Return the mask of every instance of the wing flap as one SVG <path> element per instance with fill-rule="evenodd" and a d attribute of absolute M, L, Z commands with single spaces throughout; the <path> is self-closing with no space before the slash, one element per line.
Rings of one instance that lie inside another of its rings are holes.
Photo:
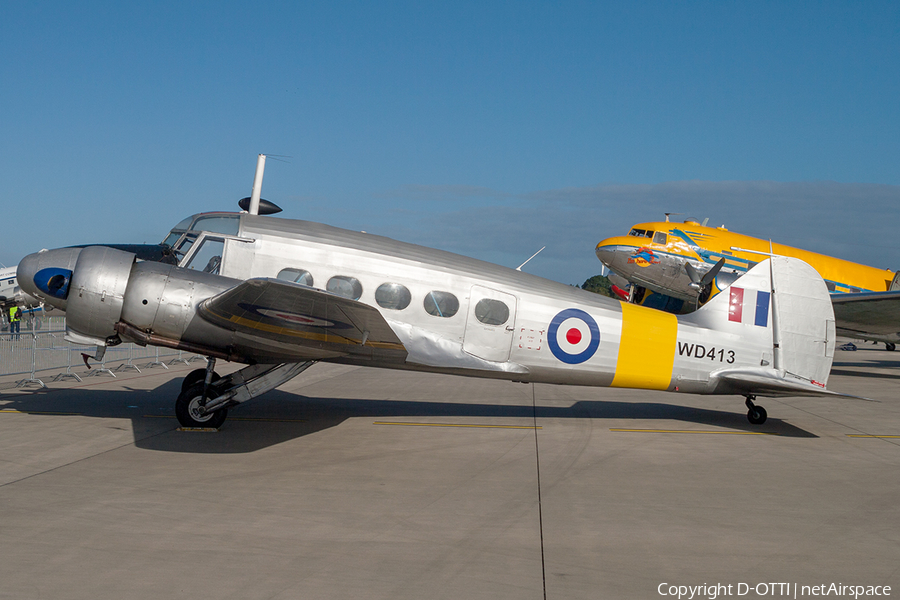
<path fill-rule="evenodd" d="M 198 312 L 203 319 L 215 325 L 239 333 L 246 339 L 256 339 L 300 346 L 321 351 L 325 356 L 334 354 L 391 357 L 404 360 L 407 352 L 399 339 L 377 309 L 360 302 L 294 283 L 270 278 L 257 278 L 248 280 L 201 303 Z"/>

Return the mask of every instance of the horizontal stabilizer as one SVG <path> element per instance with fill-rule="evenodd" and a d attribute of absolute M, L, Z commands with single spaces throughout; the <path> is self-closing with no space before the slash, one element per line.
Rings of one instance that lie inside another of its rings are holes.
<path fill-rule="evenodd" d="M 859 399 L 866 399 L 855 396 L 840 393 L 827 390 L 823 384 L 793 376 L 789 373 L 772 368 L 762 367 L 746 367 L 721 370 L 711 374 L 711 379 L 718 379 L 726 382 L 733 392 L 739 394 L 749 394 L 773 397 L 786 396 L 833 396 Z"/>
<path fill-rule="evenodd" d="M 302 285 L 277 279 L 259 278 L 248 280 L 201 303 L 198 312 L 203 319 L 215 325 L 253 337 L 345 354 L 366 355 L 375 354 L 403 359 L 407 355 L 403 345 L 377 309 L 363 303 Z"/>

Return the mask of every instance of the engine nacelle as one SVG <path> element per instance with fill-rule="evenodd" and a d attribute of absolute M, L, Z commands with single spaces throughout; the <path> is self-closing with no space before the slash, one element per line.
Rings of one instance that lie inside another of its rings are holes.
<path fill-rule="evenodd" d="M 200 302 L 239 284 L 238 280 L 155 262 L 137 262 L 135 254 L 108 247 L 95 246 L 78 249 L 63 249 L 44 251 L 27 256 L 19 263 L 18 274 L 24 291 L 35 296 L 48 305 L 66 311 L 67 323 L 66 339 L 75 343 L 101 346 L 114 345 L 123 340 L 180 348 L 222 356 L 232 356 L 215 348 L 228 348 L 234 345 L 234 333 L 198 318 L 197 307 Z"/>
<path fill-rule="evenodd" d="M 203 332 L 195 332 L 193 342 L 198 343 L 210 340 L 209 336 L 214 336 L 222 332 L 202 322 L 196 322 L 196 307 L 201 300 L 215 295 L 240 283 L 236 280 L 206 273 L 153 262 L 141 262 L 134 265 L 120 318 L 130 326 L 144 332 L 173 341 L 181 341 L 192 322 L 194 331 L 199 327 Z"/>
<path fill-rule="evenodd" d="M 93 246 L 81 250 L 73 270 L 66 300 L 66 338 L 72 342 L 105 345 L 113 340 L 118 341 L 115 325 L 121 317 L 125 292 L 135 260 L 135 254 L 107 247 Z"/>

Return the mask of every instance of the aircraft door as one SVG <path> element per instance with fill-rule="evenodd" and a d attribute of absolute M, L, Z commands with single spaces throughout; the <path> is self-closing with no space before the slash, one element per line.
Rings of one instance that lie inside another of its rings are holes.
<path fill-rule="evenodd" d="M 517 301 L 513 295 L 480 286 L 473 286 L 470 293 L 469 303 L 463 347 L 464 351 L 475 356 L 489 361 L 504 362 L 509 359 L 514 330 Z"/>

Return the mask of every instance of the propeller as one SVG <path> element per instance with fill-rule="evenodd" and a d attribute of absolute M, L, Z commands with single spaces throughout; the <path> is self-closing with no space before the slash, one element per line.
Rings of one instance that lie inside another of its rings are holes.
<path fill-rule="evenodd" d="M 695 267 L 689 262 L 684 263 L 685 269 L 691 281 L 689 287 L 700 293 L 712 283 L 716 276 L 724 265 L 727 260 L 723 256 L 714 266 L 701 276 Z"/>

